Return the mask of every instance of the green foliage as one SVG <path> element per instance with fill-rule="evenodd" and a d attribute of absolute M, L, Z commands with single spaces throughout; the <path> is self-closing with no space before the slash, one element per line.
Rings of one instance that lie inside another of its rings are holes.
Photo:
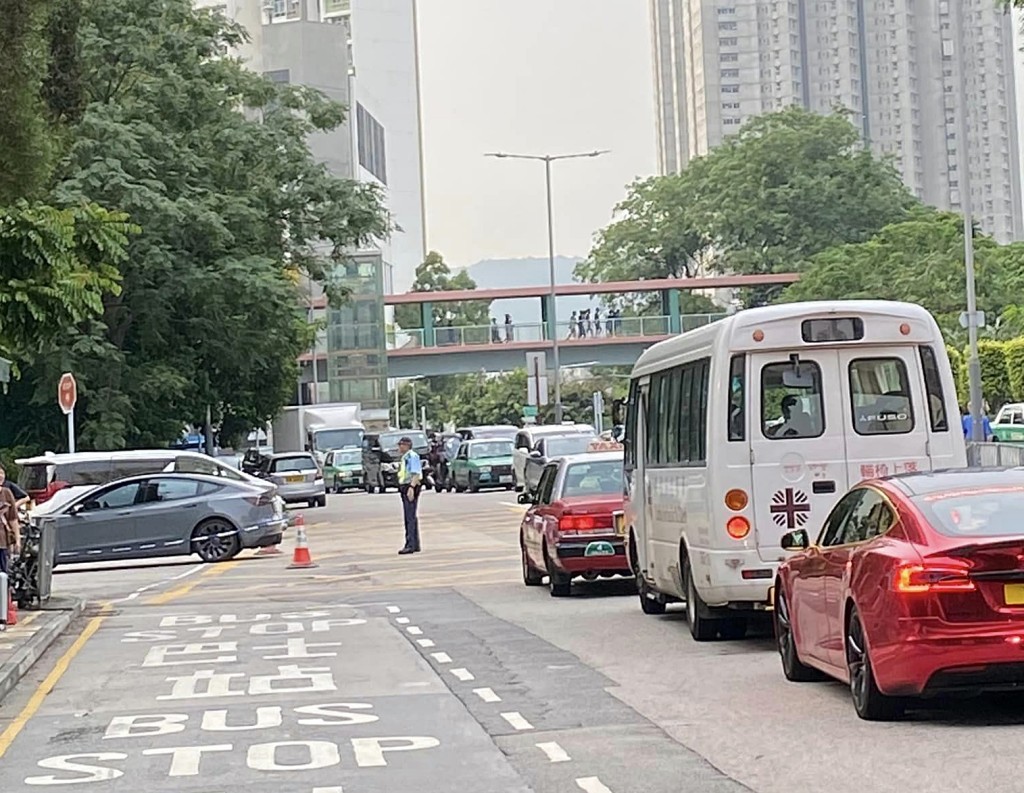
<path fill-rule="evenodd" d="M 43 31 L 52 4 L 51 0 L 5 0 L 0 18 L 0 52 L 3 58 L 4 77 L 0 82 L 0 207 L 22 197 L 36 198 L 44 191 L 51 172 L 54 152 L 53 142 L 45 115 L 41 88 L 46 70 L 46 47 Z"/>
<path fill-rule="evenodd" d="M 1008 375 L 1010 395 L 1013 401 L 1024 402 L 1024 338 L 1018 338 L 1005 342 L 1005 356 Z"/>
<path fill-rule="evenodd" d="M 600 233 L 589 258 L 577 267 L 577 278 L 592 282 L 645 278 L 690 277 L 703 270 L 749 274 L 792 271 L 799 261 L 839 244 L 865 241 L 886 224 L 901 221 L 916 203 L 890 164 L 876 159 L 862 144 L 857 130 L 841 115 L 823 116 L 795 108 L 754 118 L 737 134 L 705 156 L 692 161 L 682 173 L 634 182 L 626 199 L 616 209 L 622 216 Z M 758 303 L 764 295 L 752 295 Z"/>
<path fill-rule="evenodd" d="M 994 411 L 1005 403 L 1011 401 L 1011 388 L 1006 349 L 1005 343 L 991 340 L 981 340 L 978 344 L 979 357 L 984 398 Z"/>
<path fill-rule="evenodd" d="M 967 399 L 967 380 L 964 357 L 958 348 L 946 344 L 946 350 L 950 363 L 957 394 L 957 398 L 958 404 L 962 404 Z"/>
<path fill-rule="evenodd" d="M 62 337 L 59 348 L 40 358 L 25 375 L 32 387 L 13 389 L 7 407 L 21 417 L 21 427 L 39 428 L 32 439 L 44 448 L 59 448 L 63 434 L 50 423 L 54 385 L 61 369 L 73 369 L 80 382 L 80 446 L 106 448 L 162 444 L 178 436 L 185 423 L 198 421 L 212 404 L 215 420 L 230 426 L 267 420 L 294 394 L 296 357 L 310 345 L 310 327 L 298 304 L 298 283 L 304 274 L 325 284 L 333 306 L 344 300 L 346 291 L 333 275 L 352 251 L 387 235 L 390 226 L 377 188 L 334 177 L 312 157 L 306 140 L 312 135 L 332 129 L 344 118 L 344 109 L 313 89 L 273 83 L 220 53 L 225 46 L 241 44 L 246 33 L 217 12 L 194 9 L 191 0 L 84 0 L 77 32 L 85 105 L 80 122 L 73 124 L 53 193 L 60 206 L 94 202 L 122 208 L 141 229 L 118 264 L 122 292 L 105 297 L 100 318 L 83 321 Z M 0 428 L 0 445 L 13 445 L 9 429 Z"/>
<path fill-rule="evenodd" d="M 475 290 L 477 285 L 464 269 L 452 276 L 450 267 L 445 263 L 441 254 L 431 250 L 423 261 L 416 269 L 416 275 L 411 292 L 430 292 L 464 290 Z M 490 300 L 453 303 L 432 303 L 433 326 L 438 327 L 449 323 L 454 326 L 479 326 L 489 324 Z M 408 330 L 421 328 L 423 324 L 420 305 L 400 305 L 395 309 L 395 323 L 402 328 Z"/>

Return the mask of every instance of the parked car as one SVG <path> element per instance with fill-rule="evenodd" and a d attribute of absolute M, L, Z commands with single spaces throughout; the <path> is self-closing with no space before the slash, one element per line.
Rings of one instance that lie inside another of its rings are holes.
<path fill-rule="evenodd" d="M 324 480 L 333 493 L 339 493 L 349 489 L 362 489 L 364 485 L 364 477 L 362 461 L 362 451 L 358 448 L 348 448 L 330 451 L 325 455 L 324 472 Z"/>
<path fill-rule="evenodd" d="M 465 427 L 456 429 L 456 434 L 464 440 L 477 439 L 504 439 L 513 440 L 519 430 L 517 427 L 510 425 L 480 425 L 482 426 Z"/>
<path fill-rule="evenodd" d="M 514 486 L 512 467 L 512 440 L 493 439 L 491 440 L 467 440 L 462 442 L 451 465 L 451 475 L 454 488 L 458 492 L 476 492 L 484 488 L 503 488 L 511 491 Z"/>
<path fill-rule="evenodd" d="M 597 433 L 591 425 L 569 423 L 558 425 L 529 426 L 517 431 L 514 441 L 513 464 L 516 490 L 522 490 L 525 486 L 525 464 L 538 439 L 547 436 L 562 436 L 572 434 L 582 434 L 593 438 Z"/>
<path fill-rule="evenodd" d="M 862 719 L 879 720 L 899 717 L 913 697 L 1022 689 L 1024 680 L 1020 641 L 1024 633 L 1024 584 L 1021 567 L 1024 556 L 1024 470 L 954 470 L 909 474 L 862 482 L 842 496 L 824 522 L 813 545 L 806 529 L 795 529 L 782 536 L 782 547 L 795 553 L 779 567 L 773 594 L 776 637 L 784 674 L 790 681 L 806 681 L 828 675 L 849 684 L 855 710 Z"/>
<path fill-rule="evenodd" d="M 121 479 L 83 493 L 48 513 L 30 518 L 33 522 L 52 521 L 56 528 L 55 564 L 132 559 L 197 554 L 207 563 L 231 560 L 242 548 L 256 548 L 279 544 L 287 524 L 281 504 L 270 487 L 220 477 L 192 474 L 158 473 Z"/>
<path fill-rule="evenodd" d="M 414 451 L 418 453 L 422 459 L 424 480 L 429 479 L 431 472 L 427 459 L 429 451 L 429 442 L 424 432 L 417 430 L 391 430 L 380 433 L 367 433 L 363 438 L 362 459 L 366 489 L 368 493 L 379 492 L 383 493 L 388 488 L 398 489 L 398 469 L 400 458 L 398 443 L 401 438 L 408 437 L 412 442 Z M 427 486 L 432 486 L 432 481 Z"/>
<path fill-rule="evenodd" d="M 326 491 L 323 472 L 313 454 L 306 452 L 284 452 L 270 455 L 264 458 L 260 473 L 261 478 L 274 483 L 277 487 L 279 495 L 287 503 L 306 502 L 309 507 L 326 506 Z"/>
<path fill-rule="evenodd" d="M 1014 443 L 1024 443 L 1024 403 L 1009 403 L 1002 406 L 998 412 L 991 426 L 994 439 L 999 442 Z"/>
<path fill-rule="evenodd" d="M 575 576 L 594 581 L 597 577 L 632 576 L 624 545 L 621 516 L 623 508 L 623 454 L 619 452 L 597 452 L 560 458 L 544 467 L 536 497 L 523 519 L 520 532 L 523 578 L 525 586 L 541 586 L 546 574 L 552 597 L 563 597 L 571 594 L 571 581 Z"/>
<path fill-rule="evenodd" d="M 596 437 L 580 433 L 567 435 L 545 435 L 539 438 L 525 461 L 524 470 L 524 493 L 531 495 L 536 492 L 542 472 L 551 461 L 560 457 L 586 453 Z"/>
<path fill-rule="evenodd" d="M 264 487 L 268 484 L 243 472 L 225 462 L 197 452 L 165 449 L 51 454 L 16 460 L 20 468 L 19 485 L 28 492 L 34 503 L 32 514 L 43 514 L 71 501 L 94 487 L 131 476 L 164 472 L 195 473 L 224 477 L 229 480 Z"/>
<path fill-rule="evenodd" d="M 273 453 L 273 449 L 265 445 L 260 447 L 251 447 L 246 450 L 242 458 L 240 467 L 243 472 L 254 476 L 258 474 L 264 457 Z"/>

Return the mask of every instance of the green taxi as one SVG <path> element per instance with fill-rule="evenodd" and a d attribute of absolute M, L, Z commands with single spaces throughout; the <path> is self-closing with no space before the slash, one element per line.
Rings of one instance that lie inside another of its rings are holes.
<path fill-rule="evenodd" d="M 362 489 L 364 478 L 361 448 L 347 448 L 328 452 L 324 461 L 324 479 L 330 492 L 339 493 L 347 489 Z"/>
<path fill-rule="evenodd" d="M 511 491 L 515 486 L 513 470 L 513 441 L 506 439 L 475 439 L 462 442 L 454 459 L 451 464 L 451 479 L 456 492 L 477 492 L 484 488 L 503 488 Z"/>
<path fill-rule="evenodd" d="M 1010 403 L 1002 406 L 991 426 L 994 439 L 999 442 L 1024 443 L 1024 403 Z"/>

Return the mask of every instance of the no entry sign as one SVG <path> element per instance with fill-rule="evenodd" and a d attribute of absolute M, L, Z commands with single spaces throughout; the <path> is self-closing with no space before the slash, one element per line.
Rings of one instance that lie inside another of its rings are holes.
<path fill-rule="evenodd" d="M 77 400 L 77 383 L 72 373 L 64 373 L 60 379 L 58 387 L 58 402 L 60 407 L 65 414 L 69 414 L 74 410 Z"/>

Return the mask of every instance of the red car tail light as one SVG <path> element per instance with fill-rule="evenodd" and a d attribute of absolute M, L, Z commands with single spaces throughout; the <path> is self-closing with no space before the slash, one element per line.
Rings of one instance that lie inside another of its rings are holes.
<path fill-rule="evenodd" d="M 603 532 L 612 529 L 612 522 L 611 515 L 579 515 L 565 514 L 559 520 L 559 532 Z"/>
<path fill-rule="evenodd" d="M 268 490 L 257 496 L 246 496 L 245 500 L 254 506 L 268 506 L 274 503 L 276 491 L 272 491 Z"/>
<path fill-rule="evenodd" d="M 37 491 L 37 495 L 35 495 L 34 500 L 36 504 L 41 504 L 50 499 L 60 490 L 68 486 L 68 483 L 63 481 L 55 481 L 49 483 L 45 489 L 41 491 Z"/>
<path fill-rule="evenodd" d="M 928 565 L 906 564 L 897 568 L 894 578 L 894 587 L 897 592 L 908 594 L 930 592 L 971 592 L 976 590 L 974 582 L 969 577 L 969 573 L 966 568 L 950 565 L 938 566 Z"/>

